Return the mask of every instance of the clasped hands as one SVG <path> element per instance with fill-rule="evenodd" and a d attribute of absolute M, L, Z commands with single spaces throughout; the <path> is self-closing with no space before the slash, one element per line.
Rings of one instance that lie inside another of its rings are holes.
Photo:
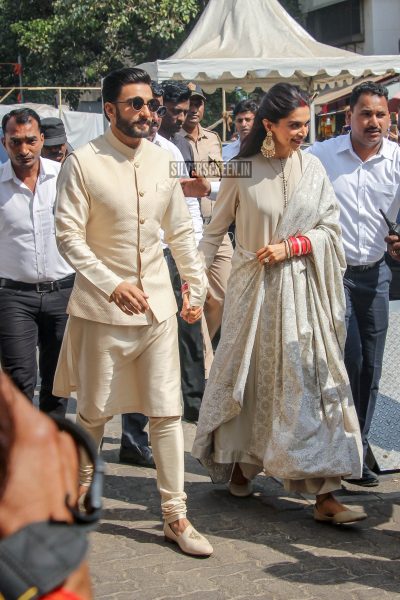
<path fill-rule="evenodd" d="M 109 298 L 109 302 L 114 302 L 122 312 L 128 315 L 139 314 L 143 313 L 150 308 L 147 300 L 149 297 L 145 292 L 133 284 L 127 281 L 122 281 L 115 289 Z M 193 307 L 190 303 L 190 294 L 189 292 L 183 295 L 183 305 L 180 315 L 184 320 L 190 324 L 194 323 L 200 319 L 202 314 L 202 307 Z"/>

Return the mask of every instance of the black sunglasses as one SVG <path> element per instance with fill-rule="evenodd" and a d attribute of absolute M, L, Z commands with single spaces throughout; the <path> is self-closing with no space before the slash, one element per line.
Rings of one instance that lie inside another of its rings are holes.
<path fill-rule="evenodd" d="M 167 111 L 167 110 L 166 106 L 161 106 L 157 109 L 156 113 L 157 112 L 158 117 L 162 118 L 163 117 L 164 117 Z"/>
<path fill-rule="evenodd" d="M 121 103 L 129 104 L 134 110 L 139 111 L 146 105 L 150 112 L 157 112 L 161 105 L 160 104 L 159 100 L 154 98 L 150 100 L 146 103 L 143 98 L 138 96 L 125 101 L 116 101 L 112 103 L 116 104 Z"/>

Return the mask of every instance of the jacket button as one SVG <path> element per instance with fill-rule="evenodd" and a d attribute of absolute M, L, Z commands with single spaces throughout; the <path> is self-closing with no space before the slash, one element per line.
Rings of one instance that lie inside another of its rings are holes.
<path fill-rule="evenodd" d="M 143 197 L 144 196 L 144 192 L 143 191 L 139 191 L 139 196 Z"/>
<path fill-rule="evenodd" d="M 141 218 L 140 220 L 140 224 L 144 224 L 145 223 L 145 219 Z"/>
<path fill-rule="evenodd" d="M 139 167 L 139 163 L 137 162 L 135 162 L 134 165 L 137 169 Z"/>
<path fill-rule="evenodd" d="M 145 250 L 145 248 L 143 247 L 140 248 L 140 253 L 143 253 Z"/>

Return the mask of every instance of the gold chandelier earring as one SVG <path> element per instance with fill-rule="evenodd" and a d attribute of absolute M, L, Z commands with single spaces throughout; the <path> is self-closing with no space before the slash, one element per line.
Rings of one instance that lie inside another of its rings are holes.
<path fill-rule="evenodd" d="M 261 147 L 261 151 L 262 155 L 266 158 L 273 158 L 275 155 L 275 144 L 272 133 L 269 129 L 263 142 Z"/>

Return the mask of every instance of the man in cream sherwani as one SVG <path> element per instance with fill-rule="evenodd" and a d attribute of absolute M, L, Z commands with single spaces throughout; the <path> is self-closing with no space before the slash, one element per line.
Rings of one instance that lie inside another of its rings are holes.
<path fill-rule="evenodd" d="M 181 314 L 189 323 L 200 319 L 206 292 L 207 281 L 196 247 L 192 223 L 179 181 L 170 175 L 171 154 L 143 138 L 148 137 L 152 111 L 156 111 L 148 74 L 140 69 L 125 68 L 108 74 L 103 83 L 104 110 L 111 126 L 105 134 L 76 151 L 66 159 L 59 178 L 56 217 L 57 242 L 60 252 L 76 271 L 76 280 L 68 307 L 69 319 L 55 379 L 55 390 L 68 394 L 76 389 L 78 399 L 77 420 L 100 444 L 106 423 L 115 414 L 138 412 L 148 415 L 166 538 L 177 543 L 184 552 L 194 555 L 210 555 L 213 547 L 186 520 L 186 496 L 184 492 L 184 450 L 181 423 L 181 396 L 176 314 L 177 308 L 158 232 L 162 228 L 182 278 L 190 285 Z M 91 475 L 90 467 L 83 465 L 81 469 L 82 483 L 88 485 Z"/>

